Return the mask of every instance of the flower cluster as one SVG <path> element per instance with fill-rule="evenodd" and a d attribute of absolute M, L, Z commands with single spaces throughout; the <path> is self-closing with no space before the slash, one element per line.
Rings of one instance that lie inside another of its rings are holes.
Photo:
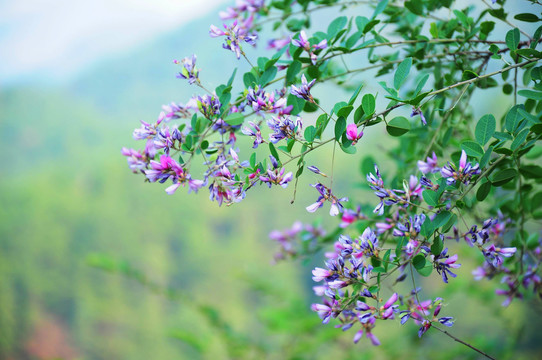
<path fill-rule="evenodd" d="M 401 324 L 405 324 L 411 318 L 417 325 L 421 325 L 418 332 L 418 336 L 422 337 L 432 325 L 434 321 L 449 327 L 453 326 L 454 322 L 452 317 L 442 317 L 438 318 L 442 307 L 442 298 L 436 298 L 434 301 L 428 300 L 418 303 L 417 298 L 418 289 L 414 289 L 411 295 L 407 302 L 407 310 L 401 311 Z"/>
<path fill-rule="evenodd" d="M 302 79 L 302 83 L 300 87 L 294 86 L 296 85 L 291 85 L 291 91 L 290 89 L 291 94 L 299 98 L 312 102 L 314 102 L 314 99 L 310 93 L 310 90 L 314 84 L 316 80 L 317 79 L 313 79 L 309 84 L 304 74 L 302 74 L 301 81 Z"/>
<path fill-rule="evenodd" d="M 282 260 L 289 258 L 293 258 L 299 255 L 300 253 L 305 254 L 316 250 L 316 240 L 326 235 L 325 231 L 321 226 L 308 224 L 304 224 L 298 221 L 296 221 L 291 228 L 282 231 L 274 230 L 269 234 L 269 238 L 275 241 L 279 244 L 280 248 L 278 252 L 274 256 L 274 261 Z"/>
<path fill-rule="evenodd" d="M 439 72 L 430 72 L 417 54 L 421 41 L 429 59 L 441 67 L 440 55 L 454 55 L 453 67 L 460 63 L 484 64 L 477 72 L 482 72 L 491 57 L 486 46 L 499 44 L 498 56 L 517 55 L 510 45 L 500 47 L 501 40 L 493 42 L 489 33 L 478 34 L 479 28 L 472 29 L 472 38 L 484 40 L 479 44 L 466 40 L 468 55 L 447 48 L 446 53 L 434 52 L 442 46 L 425 47 L 425 40 L 408 39 L 400 44 L 411 57 L 396 62 L 397 51 L 379 45 L 395 47 L 373 26 L 383 20 L 387 27 L 397 25 L 401 17 L 390 18 L 384 1 L 378 5 L 372 19 L 339 17 L 324 32 L 317 32 L 310 38 L 301 27 L 309 22 L 312 9 L 335 5 L 335 1 L 291 1 L 237 0 L 235 4 L 219 14 L 226 23 L 221 29 L 211 24 L 210 37 L 224 37 L 223 47 L 245 58 L 251 69 L 242 75 L 242 88 L 233 92 L 240 82 L 236 70 L 228 82 L 203 95 L 195 95 L 184 105 L 174 102 L 163 106 L 156 122 L 144 122 L 133 133 L 133 139 L 146 142 L 143 149 L 122 148 L 131 172 L 143 174 L 148 182 L 168 183 L 165 191 L 171 195 L 182 185 L 195 192 L 206 186 L 212 201 L 228 205 L 239 202 L 257 185 L 287 188 L 295 176 L 286 166 L 297 160 L 294 200 L 299 178 L 305 169 L 323 177 L 329 177 L 314 165 L 306 166 L 308 154 L 329 143 L 341 150 L 349 155 L 364 148 L 352 147 L 369 134 L 368 127 L 385 123 L 390 136 L 402 136 L 399 148 L 386 150 L 397 162 L 397 176 L 384 179 L 375 163 L 373 173 L 364 174 L 371 189 L 379 200 L 371 217 L 364 215 L 365 205 L 345 207 L 348 197 L 336 197 L 332 170 L 326 185 L 319 181 L 311 185 L 318 192 L 316 200 L 305 209 L 312 214 L 330 202 L 330 215 L 335 216 L 336 226 L 329 236 L 319 225 L 307 225 L 297 222 L 290 229 L 272 232 L 270 236 L 280 247 L 274 259 L 301 258 L 323 250 L 326 258 L 325 265 L 312 271 L 314 281 L 322 283 L 313 290 L 324 300 L 312 306 L 325 324 L 334 319 L 344 332 L 355 326 L 354 343 L 365 337 L 374 345 L 381 344 L 374 331 L 378 322 L 401 318 L 401 325 L 411 319 L 417 324 L 419 337 L 438 324 L 452 326 L 453 318 L 440 316 L 443 299 L 420 301 L 415 273 L 426 277 L 436 272 L 445 284 L 463 272 L 455 247 L 467 243 L 483 264 L 472 273 L 476 280 L 494 278 L 502 282 L 496 293 L 504 297 L 505 306 L 515 299 L 527 298 L 530 291 L 542 297 L 542 280 L 540 274 L 542 246 L 530 227 L 541 216 L 535 205 L 539 199 L 540 172 L 533 149 L 540 133 L 533 111 L 540 110 L 534 103 L 517 104 L 507 114 L 499 131 L 494 116 L 486 115 L 475 125 L 466 102 L 472 89 L 465 85 L 457 97 L 447 92 L 463 84 L 452 81 L 465 75 L 448 66 L 450 73 L 443 80 Z M 397 62 L 392 88 L 381 82 L 390 103 L 378 110 L 375 97 L 353 79 L 353 75 L 365 69 L 352 66 L 349 55 L 368 48 L 370 68 L 381 67 L 376 76 L 390 74 Z M 252 61 L 243 50 L 244 44 L 255 45 L 261 25 L 257 19 L 283 11 L 272 26 L 279 31 L 268 44 L 275 54 Z M 338 101 L 327 111 L 328 101 L 320 103 L 310 92 L 316 83 L 322 84 L 331 80 L 348 91 L 356 89 L 348 101 Z M 173 61 L 181 68 L 177 76 L 205 90 L 196 63 L 196 55 Z M 411 129 L 411 122 L 401 117 L 388 121 L 398 107 L 412 106 L 411 117 L 419 116 L 422 123 Z M 461 231 L 462 225 L 473 219 L 480 223 L 484 212 L 492 213 L 499 206 L 505 213 Z M 236 146 L 239 132 L 249 137 L 253 150 L 242 160 L 245 153 Z M 412 26 L 420 26 L 415 17 L 411 17 L 396 29 L 405 34 L 418 33 Z M 397 292 L 396 284 L 405 280 L 410 274 L 414 289 L 405 295 Z M 528 83 L 536 74 L 521 69 L 525 64 L 512 57 L 514 71 L 524 71 L 523 81 Z M 440 165 L 437 155 L 456 154 L 458 143 L 464 148 L 457 163 L 445 159 Z M 489 194 L 502 195 L 503 203 L 477 207 Z M 201 180 L 193 179 L 195 161 L 204 169 Z M 416 90 L 399 87 L 413 84 L 414 76 L 418 79 Z M 362 168 L 375 161 L 366 156 L 362 162 Z M 448 26 L 453 33 L 461 25 L 458 21 Z M 435 90 L 422 92 L 428 80 Z M 304 12 L 308 19 L 289 18 Z M 318 112 L 313 120 L 303 112 Z M 454 104 L 441 119 L 447 104 Z M 327 138 L 334 121 L 334 136 Z M 537 100 L 527 91 L 529 102 Z M 516 231 L 515 237 L 505 233 L 510 230 Z M 436 19 L 437 30 L 441 28 L 441 21 Z M 517 186 L 503 185 L 513 180 Z M 434 126 L 427 126 L 427 116 Z"/>
<path fill-rule="evenodd" d="M 332 192 L 331 189 L 320 183 L 318 183 L 310 186 L 315 187 L 319 194 L 320 194 L 316 202 L 306 207 L 306 210 L 311 213 L 323 206 L 324 202 L 328 201 L 331 202 L 330 213 L 331 216 L 335 216 L 342 212 L 344 208 L 341 202 L 345 202 L 349 199 L 345 197 L 341 198 L 337 198 Z"/>
<path fill-rule="evenodd" d="M 449 162 L 440 170 L 443 177 L 447 178 L 445 182 L 449 185 L 453 185 L 458 181 L 467 185 L 469 184 L 471 178 L 476 175 L 480 174 L 481 171 L 478 164 L 473 165 L 469 162 L 467 162 L 467 156 L 466 151 L 462 150 L 458 168 L 453 164 Z"/>
<path fill-rule="evenodd" d="M 243 21 L 235 20 L 232 25 L 228 26 L 224 24 L 224 30 L 220 30 L 217 26 L 211 25 L 209 33 L 211 37 L 225 36 L 226 38 L 222 48 L 229 50 L 235 53 L 238 59 L 244 54 L 241 45 L 244 42 L 254 46 L 256 45 L 257 34 L 253 30 L 253 16 L 251 16 Z"/>
<path fill-rule="evenodd" d="M 405 182 L 403 186 L 404 190 L 394 189 L 386 189 L 378 167 L 375 164 L 375 174 L 369 173 L 366 177 L 366 179 L 369 183 L 370 188 L 373 190 L 375 195 L 380 198 L 380 202 L 372 212 L 382 215 L 384 212 L 384 207 L 396 204 L 406 206 L 415 198 L 418 198 L 421 194 L 421 185 L 416 177 L 412 175 L 410 178 L 408 183 Z"/>
<path fill-rule="evenodd" d="M 310 58 L 313 65 L 316 65 L 318 58 L 316 52 L 323 49 L 327 48 L 327 41 L 325 38 L 316 44 L 312 45 L 311 44 L 308 39 L 306 33 L 302 30 L 299 35 L 299 39 L 292 39 L 292 43 L 293 45 L 302 49 L 308 53 Z"/>
<path fill-rule="evenodd" d="M 257 86 L 254 88 L 250 87 L 246 92 L 246 99 L 247 105 L 251 107 L 257 113 L 263 112 L 279 114 L 279 116 L 290 114 L 294 106 L 286 104 L 287 100 L 283 95 L 283 91 L 266 92 L 261 86 Z"/>
<path fill-rule="evenodd" d="M 177 78 L 187 79 L 190 84 L 199 83 L 200 81 L 198 77 L 199 71 L 195 66 L 196 59 L 196 55 L 192 55 L 192 57 L 182 59 L 181 63 L 182 63 L 183 67 L 179 73 L 177 74 Z M 179 60 L 174 60 L 174 64 L 180 64 Z"/>

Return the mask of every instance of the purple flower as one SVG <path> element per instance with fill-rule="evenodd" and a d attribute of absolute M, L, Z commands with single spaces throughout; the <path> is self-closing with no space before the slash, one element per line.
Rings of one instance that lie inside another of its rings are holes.
<path fill-rule="evenodd" d="M 393 231 L 393 235 L 398 237 L 403 236 L 415 238 L 419 233 L 421 231 L 421 227 L 424 222 L 426 218 L 426 214 L 421 214 L 410 217 L 410 221 L 403 224 L 398 222 L 395 229 Z"/>
<path fill-rule="evenodd" d="M 187 57 L 182 59 L 182 63 L 183 67 L 180 73 L 177 74 L 177 78 L 188 79 L 189 84 L 193 84 L 199 81 L 198 74 L 199 76 L 199 70 L 195 66 L 196 59 L 196 55 L 192 55 L 191 59 Z M 174 60 L 175 65 L 180 63 L 178 60 Z"/>
<path fill-rule="evenodd" d="M 339 225 L 341 228 L 345 228 L 350 225 L 354 222 L 358 220 L 364 220 L 368 218 L 362 213 L 361 214 L 361 209 L 359 205 L 356 210 L 348 209 L 344 209 L 343 212 L 341 219 L 341 224 Z"/>
<path fill-rule="evenodd" d="M 322 172 L 315 166 L 311 165 L 312 166 L 308 166 L 307 169 L 314 173 L 322 176 L 327 177 L 327 175 Z"/>
<path fill-rule="evenodd" d="M 327 201 L 331 202 L 330 215 L 335 216 L 339 214 L 339 213 L 343 211 L 343 205 L 340 203 L 349 199 L 347 197 L 338 199 L 331 191 L 332 190 L 320 183 L 318 183 L 310 186 L 316 188 L 320 195 L 315 203 L 306 207 L 306 210 L 311 213 L 316 211 L 318 208 L 322 207 L 324 202 Z"/>
<path fill-rule="evenodd" d="M 215 118 L 216 116 L 220 114 L 220 110 L 222 105 L 216 95 L 210 95 L 206 94 L 206 95 L 197 97 L 196 100 L 197 107 L 202 115 L 209 119 Z"/>
<path fill-rule="evenodd" d="M 506 308 L 511 302 L 515 298 L 523 299 L 523 295 L 519 291 L 519 284 L 512 278 L 508 276 L 504 276 L 502 280 L 503 283 L 506 283 L 508 289 L 496 289 L 495 294 L 506 296 L 506 298 L 501 305 Z"/>
<path fill-rule="evenodd" d="M 437 157 L 435 153 L 436 152 L 432 152 L 432 157 L 427 157 L 427 161 L 425 162 L 419 160 L 417 163 L 419 169 L 423 174 L 432 173 L 438 172 L 440 169 L 437 165 Z"/>
<path fill-rule="evenodd" d="M 293 104 L 288 106 L 286 98 L 282 97 L 280 92 L 276 92 L 270 93 L 264 91 L 259 85 L 254 88 L 248 88 L 246 98 L 247 104 L 251 106 L 255 112 L 264 111 L 283 115 L 284 114 L 289 114 L 293 108 Z"/>
<path fill-rule="evenodd" d="M 165 116 L 165 121 L 172 120 L 170 119 L 187 118 L 192 116 L 192 115 L 189 110 L 189 106 L 186 106 L 181 104 L 177 104 L 173 102 L 172 102 L 168 105 L 163 105 L 162 108 L 164 112 Z"/>
<path fill-rule="evenodd" d="M 291 120 L 290 116 L 280 117 L 277 118 L 273 117 L 267 121 L 267 124 L 272 131 L 275 131 L 269 135 L 269 140 L 274 144 L 281 140 L 286 138 L 291 139 L 295 139 L 298 132 L 302 127 L 302 122 L 300 117 L 297 117 L 295 122 Z"/>
<path fill-rule="evenodd" d="M 257 124 L 254 123 L 249 121 L 248 124 L 250 125 L 250 129 L 249 127 L 243 127 L 241 131 L 242 131 L 243 134 L 254 137 L 254 141 L 253 146 L 254 149 L 258 147 L 258 145 L 262 143 L 263 141 L 260 128 Z"/>
<path fill-rule="evenodd" d="M 348 140 L 352 141 L 352 145 L 355 145 L 359 139 L 363 136 L 363 131 L 360 130 L 359 134 L 358 135 L 357 129 L 357 125 L 355 124 L 349 124 L 346 129 L 346 136 Z"/>
<path fill-rule="evenodd" d="M 291 85 L 290 93 L 293 95 L 311 102 L 314 102 L 314 100 L 311 94 L 310 95 L 310 90 L 314 84 L 316 80 L 317 79 L 313 79 L 309 84 L 304 74 L 303 73 L 301 78 L 302 84 L 299 88 L 294 85 Z"/>
<path fill-rule="evenodd" d="M 502 248 L 498 247 L 492 244 L 482 250 L 482 252 L 488 262 L 489 262 L 495 267 L 500 267 L 503 263 L 503 257 L 512 257 L 517 250 L 515 247 L 510 247 Z"/>
<path fill-rule="evenodd" d="M 449 268 L 455 269 L 459 268 L 462 264 L 456 264 L 457 258 L 458 260 L 458 255 L 456 254 L 452 256 L 447 255 L 448 249 L 449 248 L 445 248 L 440 254 L 436 256 L 432 255 L 432 259 L 435 268 L 438 273 L 441 274 L 442 278 L 445 283 L 448 283 L 448 275 L 449 275 L 455 278 L 457 276 Z"/>
<path fill-rule="evenodd" d="M 422 123 L 424 126 L 427 125 L 427 122 L 423 114 L 423 113 L 419 107 L 413 107 L 413 108 L 412 112 L 410 116 L 413 117 L 417 115 L 421 115 L 420 116 Z"/>
<path fill-rule="evenodd" d="M 159 124 L 159 122 L 155 123 L 157 124 L 152 125 L 142 120 L 141 121 L 141 127 L 134 130 L 133 133 L 133 139 L 135 140 L 152 139 L 157 134 L 157 130 L 156 129 Z"/>
<path fill-rule="evenodd" d="M 467 154 L 463 149 L 462 151 L 459 163 L 459 169 L 449 162 L 441 169 L 441 175 L 447 178 L 446 182 L 449 186 L 455 184 L 458 180 L 466 185 L 469 183 L 471 178 L 476 175 L 480 174 L 479 164 L 472 165 L 470 162 L 467 162 Z"/>
<path fill-rule="evenodd" d="M 251 31 L 253 24 L 253 16 L 251 16 L 244 21 L 239 22 L 236 19 L 231 26 L 223 25 L 225 30 L 226 31 L 221 30 L 212 24 L 209 32 L 211 37 L 226 36 L 225 42 L 222 47 L 235 53 L 239 60 L 242 53 L 243 55 L 244 53 L 241 47 L 241 43 L 244 42 L 254 46 L 257 38 L 257 34 Z"/>
<path fill-rule="evenodd" d="M 308 41 L 306 33 L 302 30 L 299 35 L 299 39 L 292 39 L 292 45 L 299 47 L 303 49 L 308 52 L 311 59 L 312 65 L 316 65 L 317 60 L 317 56 L 314 51 L 317 50 L 321 50 L 327 48 L 327 40 L 325 39 L 321 41 L 317 44 L 311 46 L 309 41 Z"/>
<path fill-rule="evenodd" d="M 129 167 L 132 172 L 136 173 L 140 171 L 141 171 L 147 167 L 147 163 L 143 154 L 138 151 L 134 149 L 130 149 L 123 147 L 121 152 L 123 156 L 126 156 Z"/>
<path fill-rule="evenodd" d="M 272 184 L 279 185 L 284 188 L 288 187 L 288 183 L 293 179 L 293 173 L 289 172 L 285 174 L 285 168 L 278 168 L 278 164 L 275 158 L 270 154 L 271 162 L 274 168 L 268 167 L 267 176 L 261 175 L 259 178 L 262 182 L 267 183 L 270 189 Z"/>

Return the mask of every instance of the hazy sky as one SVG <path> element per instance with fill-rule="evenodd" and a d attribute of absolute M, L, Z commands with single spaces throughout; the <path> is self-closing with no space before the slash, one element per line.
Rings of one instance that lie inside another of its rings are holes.
<path fill-rule="evenodd" d="M 46 78 L 61 78 L 78 70 L 101 57 L 124 51 L 150 39 L 162 33 L 180 26 L 186 22 L 232 3 L 232 0 L 96 0 L 89 1 L 76 0 L 0 0 L 0 83 L 12 82 L 34 76 L 47 74 Z"/>

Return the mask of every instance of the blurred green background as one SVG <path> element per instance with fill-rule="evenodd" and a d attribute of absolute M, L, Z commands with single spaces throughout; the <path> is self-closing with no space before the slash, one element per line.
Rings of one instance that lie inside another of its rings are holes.
<path fill-rule="evenodd" d="M 6 161 L 0 174 L 0 359 L 221 359 L 232 358 L 317 359 L 330 358 L 477 358 L 475 354 L 434 332 L 420 342 L 414 324 L 405 325 L 408 329 L 382 324 L 374 331 L 384 345 L 374 349 L 364 340 L 356 346 L 351 341 L 355 331 L 345 334 L 329 325 L 324 327 L 309 308 L 314 300 L 310 270 L 322 263 L 321 255 L 312 260 L 271 264 L 277 247 L 267 238 L 270 230 L 289 228 L 295 220 L 315 221 L 304 209 L 316 198 L 314 190 L 306 186 L 317 178 L 311 174 L 300 180 L 296 203 L 290 206 L 293 188 L 268 190 L 265 186 L 249 194 L 246 200 L 229 208 L 209 202 L 204 188 L 198 195 L 186 195 L 183 189 L 168 197 L 163 185 L 143 183 L 143 177 L 132 175 L 119 151 L 124 146 L 139 146 L 130 137 L 139 120 L 154 121 L 162 105 L 172 101 L 184 103 L 199 90 L 175 78 L 174 60 L 197 53 L 202 80 L 212 89 L 227 79 L 235 66 L 245 67 L 221 47 L 220 41 L 207 36 L 209 23 L 220 23 L 215 11 L 159 34 L 126 49 L 100 55 L 62 74 L 60 59 L 55 70 L 38 68 L 19 73 L 3 67 L 0 94 L 0 152 Z M 471 292 L 469 260 L 446 289 L 437 278 L 424 285 L 445 297 L 450 304 L 444 311 L 458 319 L 453 332 L 498 355 L 530 358 L 539 351 L 539 325 L 526 319 L 533 316 L 528 304 L 514 303 L 505 313 L 493 295 L 494 284 L 474 284 L 486 290 Z M 335 170 L 339 187 L 360 202 L 375 203 L 361 187 L 360 160 L 367 154 L 384 161 L 385 145 L 378 142 L 378 135 L 383 129 L 373 129 L 357 156 L 340 155 Z M 311 160 L 323 169 L 329 169 L 330 153 L 323 152 Z M 324 218 L 324 224 L 335 224 L 324 209 L 317 215 Z M 8 38 L 10 26 L 0 27 L 0 40 Z M 240 138 L 240 149 L 249 147 L 247 139 Z M 540 321 L 540 306 L 534 309 Z"/>

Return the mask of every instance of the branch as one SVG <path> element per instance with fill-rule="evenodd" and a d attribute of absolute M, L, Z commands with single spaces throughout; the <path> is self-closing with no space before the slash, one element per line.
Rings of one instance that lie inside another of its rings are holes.
<path fill-rule="evenodd" d="M 432 325 L 432 327 L 443 333 L 451 338 L 455 341 L 460 343 L 468 347 L 482 355 L 492 360 L 496 360 L 495 358 L 491 356 L 479 349 L 469 344 L 454 336 L 445 330 L 439 328 L 439 327 Z"/>

